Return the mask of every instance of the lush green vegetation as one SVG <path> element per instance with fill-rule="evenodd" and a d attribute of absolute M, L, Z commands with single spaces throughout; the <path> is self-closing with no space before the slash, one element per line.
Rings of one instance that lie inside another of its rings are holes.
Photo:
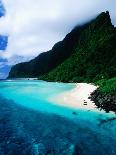
<path fill-rule="evenodd" d="M 12 67 L 12 68 L 9 74 L 9 78 L 24 77 L 39 77 L 43 75 L 46 75 L 42 77 L 40 78 L 42 79 L 52 81 L 59 81 L 68 82 L 70 81 L 75 82 L 88 81 L 95 80 L 95 81 L 105 77 L 110 77 L 114 76 L 116 70 L 115 69 L 115 63 L 114 61 L 116 57 L 115 53 L 116 51 L 116 31 L 114 27 L 112 26 L 109 14 L 108 12 L 100 14 L 96 19 L 95 19 L 88 23 L 82 26 L 77 27 L 70 32 L 64 39 L 64 40 L 56 44 L 50 51 L 40 54 L 39 56 L 32 60 L 28 62 L 18 64 Z"/>
<path fill-rule="evenodd" d="M 115 81 L 116 73 L 116 30 L 113 26 L 108 12 L 101 14 L 94 20 L 83 26 L 77 27 L 65 37 L 65 39 L 54 46 L 52 50 L 41 54 L 37 57 L 29 62 L 22 63 L 17 65 L 13 67 L 8 77 L 34 77 L 38 75 L 39 79 L 50 81 L 73 82 L 94 82 L 100 85 L 101 92 L 105 93 L 109 93 L 116 90 L 115 87 Z"/>
<path fill-rule="evenodd" d="M 100 86 L 99 87 L 100 92 L 103 94 L 115 94 L 116 92 L 116 77 L 109 79 L 108 80 L 104 79 L 101 80 L 96 82 L 96 85 Z"/>
<path fill-rule="evenodd" d="M 108 12 L 102 13 L 95 19 L 88 23 L 83 26 L 77 27 L 68 34 L 64 39 L 64 40 L 58 43 L 49 51 L 41 54 L 37 57 L 31 61 L 15 65 L 10 71 L 9 78 L 20 77 L 37 77 L 41 80 L 51 81 L 68 82 L 87 82 L 94 83 L 100 86 L 99 89 L 94 92 L 91 96 L 95 102 L 97 106 L 107 110 L 108 111 L 112 110 L 116 112 L 116 107 L 115 103 L 116 99 L 115 95 L 116 93 L 116 28 L 112 25 L 110 17 Z"/>
<path fill-rule="evenodd" d="M 99 109 L 103 109 L 107 112 L 108 112 L 112 111 L 116 113 L 116 77 L 109 79 L 103 79 L 96 82 L 95 84 L 99 86 L 99 88 L 93 92 L 92 93 L 90 97 L 90 98 L 95 104 Z"/>
<path fill-rule="evenodd" d="M 38 56 L 32 60 L 31 61 L 18 64 L 12 67 L 8 78 L 15 78 L 34 77 L 38 77 L 49 72 L 55 68 L 63 62 L 68 58 L 71 56 L 74 51 L 75 46 L 78 44 L 81 33 L 87 26 L 88 28 L 89 22 L 88 24 L 84 24 L 86 25 L 76 27 L 68 34 L 66 36 L 63 40 L 55 44 L 51 50 L 47 52 L 42 53 Z"/>
<path fill-rule="evenodd" d="M 49 81 L 53 81 L 72 82 L 95 82 L 102 79 L 109 79 L 116 76 L 116 31 L 114 27 L 112 25 L 108 13 L 104 13 L 97 17 L 97 19 L 91 22 L 86 29 L 84 29 L 78 41 L 78 43 L 74 50 L 73 54 L 66 60 L 56 68 L 47 74 L 39 78 L 41 79 Z"/>

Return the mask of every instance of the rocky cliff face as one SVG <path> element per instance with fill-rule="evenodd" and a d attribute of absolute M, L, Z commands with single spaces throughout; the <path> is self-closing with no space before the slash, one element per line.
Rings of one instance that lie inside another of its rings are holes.
<path fill-rule="evenodd" d="M 90 98 L 95 104 L 99 109 L 102 109 L 106 111 L 107 112 L 108 112 L 112 111 L 116 113 L 116 93 L 110 94 L 103 94 L 98 90 L 97 90 L 92 93 Z"/>
<path fill-rule="evenodd" d="M 89 68 L 83 67 L 84 62 L 86 66 L 94 65 L 87 62 L 94 61 L 93 59 L 95 59 L 95 63 L 99 57 L 103 57 L 105 51 L 110 52 L 107 49 L 102 50 L 101 48 L 105 48 L 106 44 L 108 44 L 108 36 L 111 41 L 112 40 L 116 37 L 114 36 L 115 30 L 116 29 L 112 26 L 110 17 L 108 12 L 104 13 L 101 13 L 97 18 L 86 24 L 75 28 L 65 37 L 63 41 L 59 42 L 56 44 L 54 46 L 50 51 L 40 54 L 39 56 L 32 60 L 28 62 L 18 64 L 12 67 L 10 72 L 9 74 L 9 78 L 26 77 L 39 77 L 45 75 L 47 75 L 41 78 L 46 80 L 61 81 L 78 81 L 77 74 L 79 76 L 78 77 L 82 77 L 85 72 L 86 68 L 89 75 Z M 110 46 L 114 45 L 113 46 L 113 48 L 115 48 L 114 41 L 112 44 L 110 40 Z M 83 59 L 84 55 L 86 59 L 83 63 Z M 113 55 L 113 52 L 110 56 L 110 59 Z M 97 49 L 97 55 L 96 52 L 96 48 L 97 48 L 99 47 L 99 49 Z M 89 52 L 87 51 L 90 51 L 90 58 L 89 56 Z M 79 59 L 80 62 L 76 61 Z M 103 54 L 99 54 L 101 53 L 101 50 Z M 95 71 L 96 67 L 95 65 L 95 69 L 93 68 Z M 91 71 L 90 69 L 90 73 L 94 71 Z M 100 77 L 103 74 L 101 73 Z M 79 69 L 76 68 L 80 68 L 80 72 Z M 74 71 L 75 73 L 71 72 Z"/>

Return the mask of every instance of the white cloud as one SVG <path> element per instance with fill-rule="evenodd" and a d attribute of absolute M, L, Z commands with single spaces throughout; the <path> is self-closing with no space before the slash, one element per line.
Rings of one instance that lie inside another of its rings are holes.
<path fill-rule="evenodd" d="M 116 0 L 93 0 L 41 0 L 3 0 L 3 3 L 5 7 L 6 11 L 6 16 L 1 18 L 0 21 L 0 34 L 4 34 L 9 36 L 9 39 L 8 46 L 5 52 L 0 53 L 0 57 L 3 58 L 7 59 L 8 63 L 6 64 L 11 65 L 12 65 L 21 61 L 29 60 L 40 53 L 47 50 L 51 49 L 54 44 L 58 41 L 63 39 L 64 37 L 75 25 L 84 23 L 92 18 L 102 11 L 104 11 L 109 10 L 114 24 L 116 24 L 116 14 L 115 12 Z"/>

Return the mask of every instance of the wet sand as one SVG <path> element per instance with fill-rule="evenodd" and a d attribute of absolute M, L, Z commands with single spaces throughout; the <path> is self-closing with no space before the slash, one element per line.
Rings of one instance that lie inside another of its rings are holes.
<path fill-rule="evenodd" d="M 75 109 L 84 109 L 89 110 L 98 111 L 94 103 L 89 99 L 88 98 L 93 91 L 97 89 L 97 87 L 91 84 L 83 83 L 78 83 L 77 85 L 76 83 L 76 88 L 72 89 L 74 90 L 64 92 L 64 93 L 59 94 L 53 98 L 48 99 L 51 101 L 49 102 L 56 103 L 61 106 L 74 108 Z"/>

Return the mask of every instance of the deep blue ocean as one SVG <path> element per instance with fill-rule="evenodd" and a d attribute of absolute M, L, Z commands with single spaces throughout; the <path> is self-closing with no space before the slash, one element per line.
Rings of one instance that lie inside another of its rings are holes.
<path fill-rule="evenodd" d="M 94 112 L 88 110 L 72 109 L 64 107 L 59 106 L 56 104 L 50 103 L 50 98 L 54 97 L 58 94 L 72 89 L 76 86 L 73 84 L 57 83 L 53 83 L 41 81 L 15 80 L 10 81 L 1 81 L 0 84 L 0 155 L 116 155 L 116 115 L 112 113 L 106 113 L 102 111 Z"/>

